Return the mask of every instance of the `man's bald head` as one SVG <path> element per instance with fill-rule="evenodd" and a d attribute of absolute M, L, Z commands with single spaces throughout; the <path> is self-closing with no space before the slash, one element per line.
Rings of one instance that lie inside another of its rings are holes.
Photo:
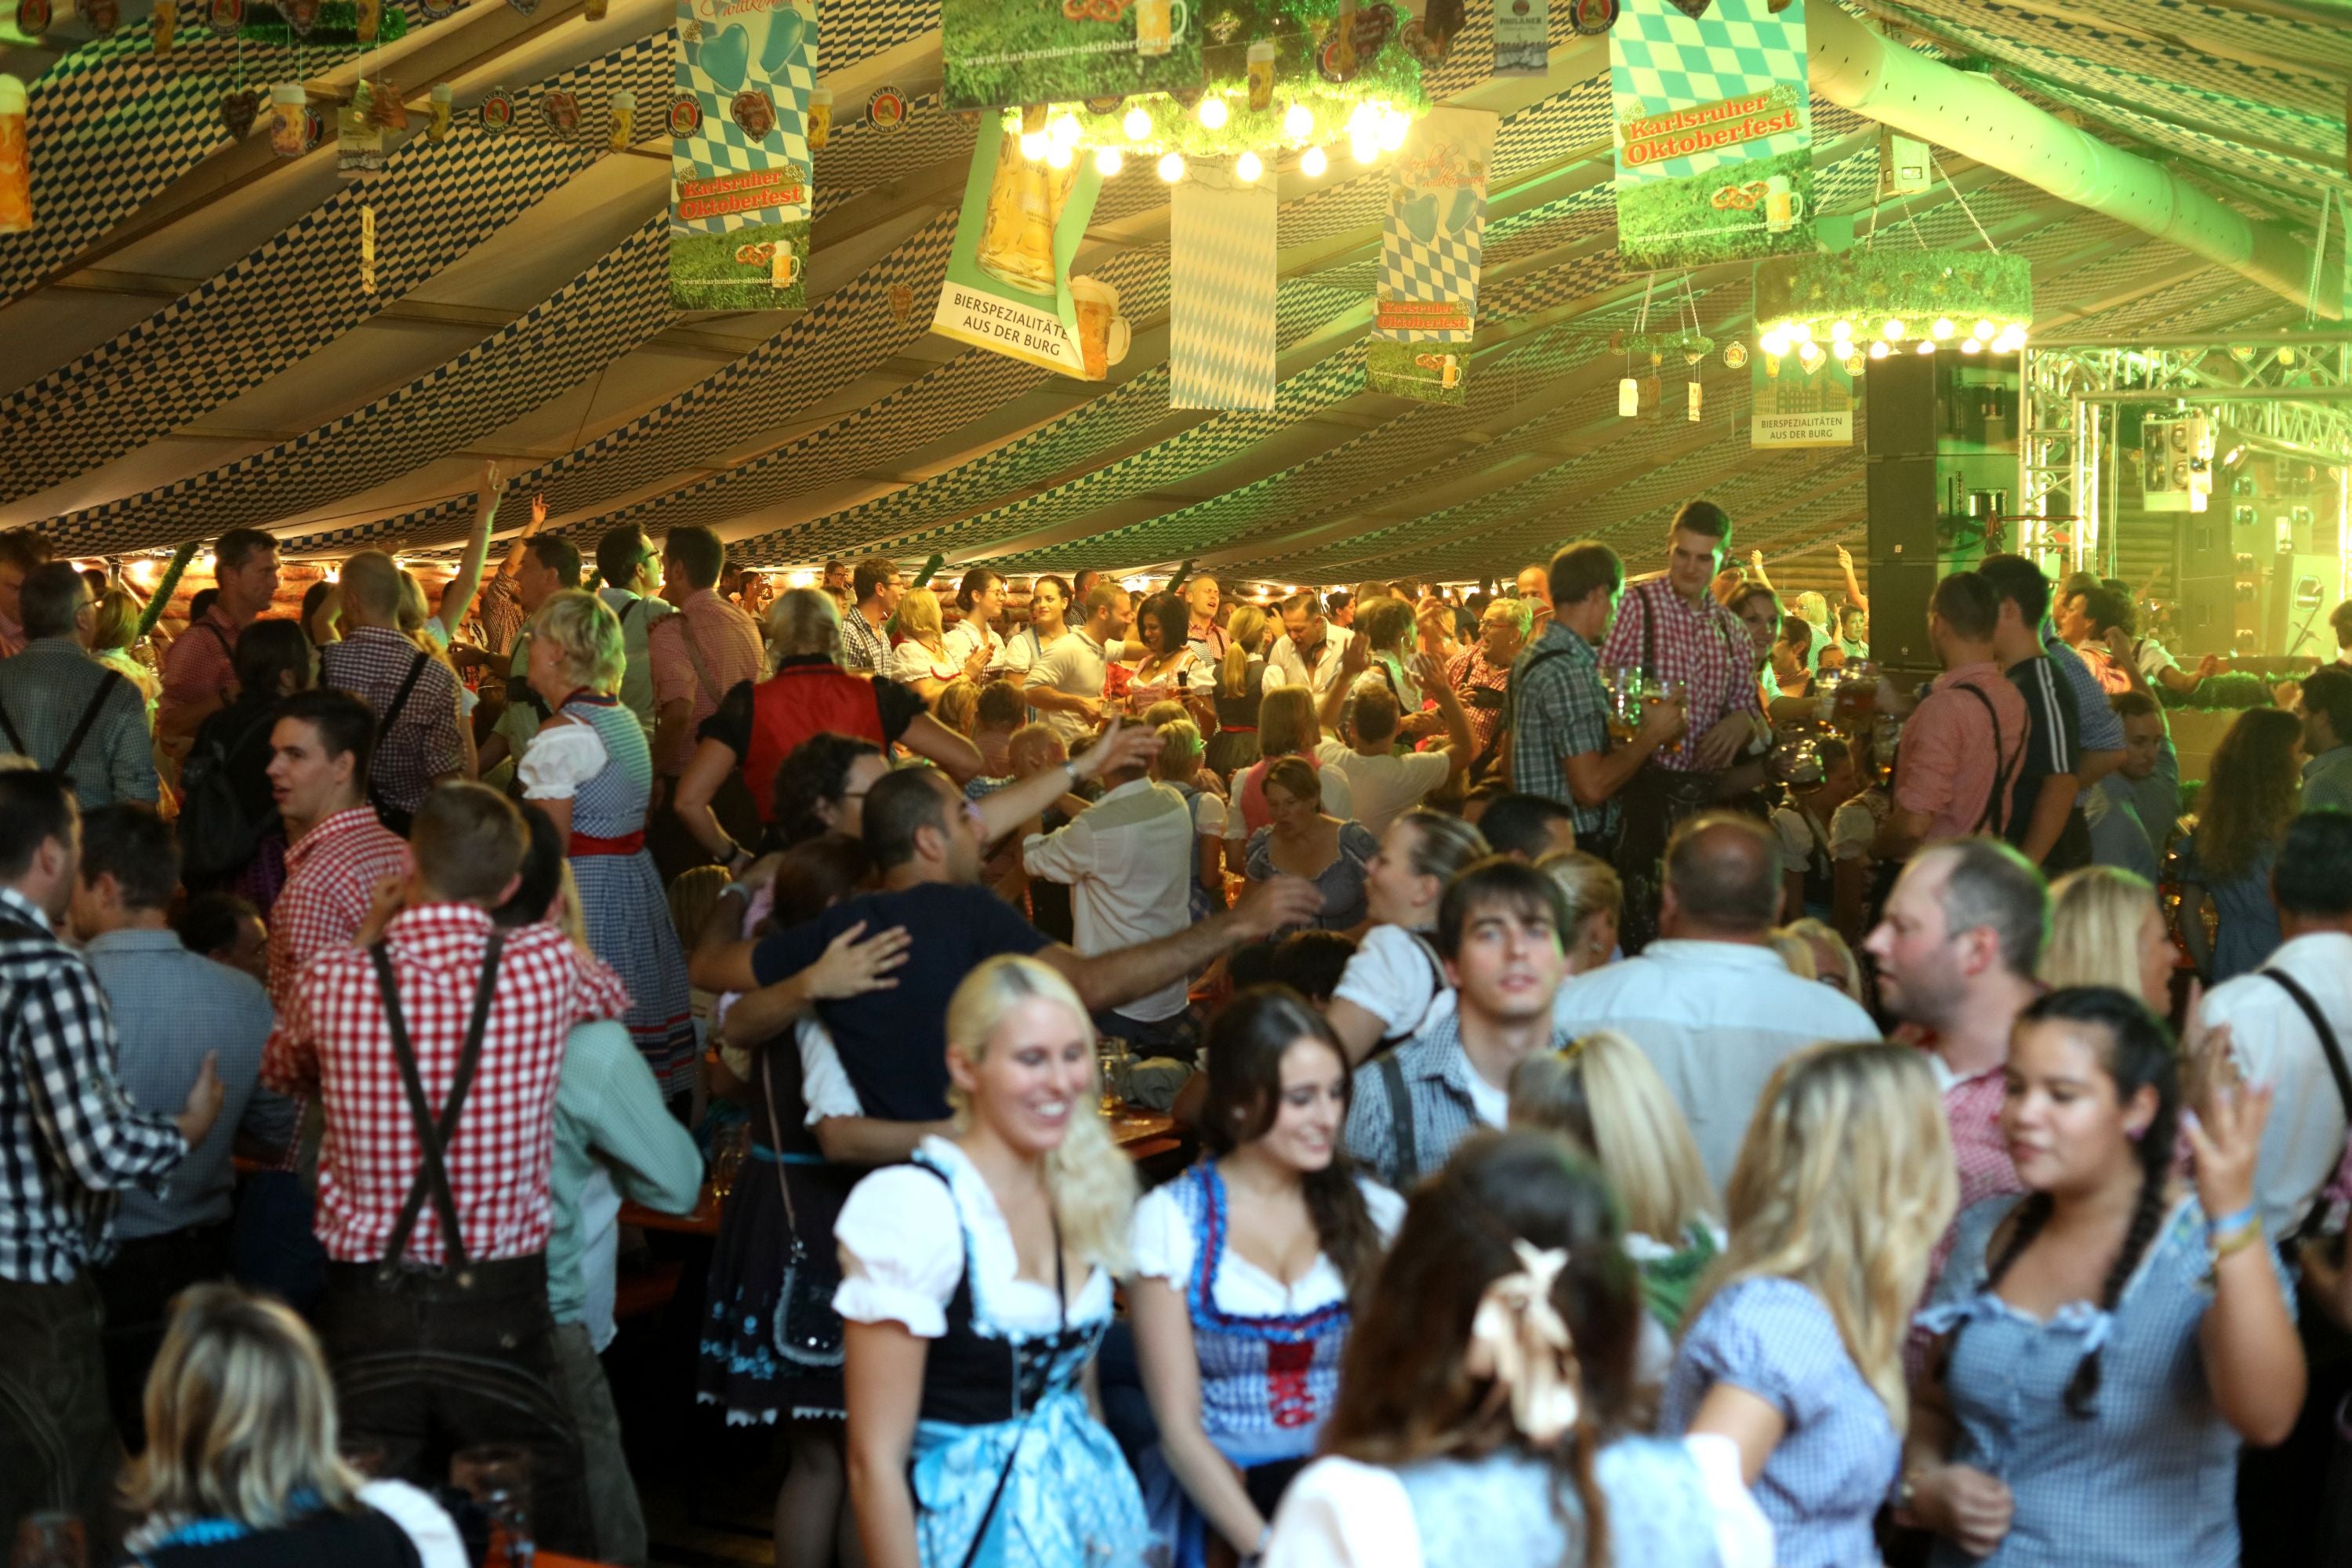
<path fill-rule="evenodd" d="M 1753 940 L 1768 934 L 1778 915 L 1783 887 L 1780 851 L 1771 831 L 1752 817 L 1717 811 L 1685 821 L 1672 836 L 1666 852 L 1664 920 L 1672 921 L 1672 934 L 1686 937 Z"/>

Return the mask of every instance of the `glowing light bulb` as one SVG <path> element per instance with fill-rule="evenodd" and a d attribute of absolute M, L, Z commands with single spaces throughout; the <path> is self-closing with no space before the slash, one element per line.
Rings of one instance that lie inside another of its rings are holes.
<path fill-rule="evenodd" d="M 1801 362 L 1808 365 L 1812 364 L 1822 357 L 1822 351 L 1815 343 L 1809 342 L 1800 344 L 1799 356 Z"/>
<path fill-rule="evenodd" d="M 1990 341 L 1996 334 L 1996 324 L 1989 319 L 1980 319 L 1974 323 L 1973 336 L 1979 341 Z"/>
<path fill-rule="evenodd" d="M 1212 131 L 1222 129 L 1227 122 L 1230 108 L 1222 97 L 1213 95 L 1202 98 L 1196 113 L 1203 127 Z"/>
<path fill-rule="evenodd" d="M 1067 146 L 1075 146 L 1081 138 L 1081 129 L 1075 117 L 1066 114 L 1054 118 L 1047 125 L 1047 135 L 1052 142 Z"/>
<path fill-rule="evenodd" d="M 1948 318 L 1939 317 L 1932 323 L 1931 331 L 1934 339 L 1938 342 L 1950 339 L 1956 331 L 1955 324 Z"/>
<path fill-rule="evenodd" d="M 1301 172 L 1309 177 L 1321 177 L 1328 170 L 1328 157 L 1321 147 L 1308 147 L 1302 155 L 1299 165 Z"/>
<path fill-rule="evenodd" d="M 1785 331 L 1776 329 L 1762 335 L 1759 345 L 1765 353 L 1776 358 L 1787 353 L 1790 346 L 1790 340 Z"/>
<path fill-rule="evenodd" d="M 1157 164 L 1157 173 L 1163 181 L 1172 184 L 1181 180 L 1185 173 L 1185 163 L 1181 154 L 1171 151 L 1160 157 Z"/>
<path fill-rule="evenodd" d="M 1129 109 L 1123 120 L 1122 128 L 1130 142 L 1140 142 L 1147 138 L 1152 131 L 1152 121 L 1150 115 L 1142 107 Z"/>
<path fill-rule="evenodd" d="M 1833 323 L 1831 330 L 1831 335 L 1833 342 L 1843 343 L 1850 341 L 1853 334 L 1853 324 L 1849 321 L 1842 319 Z"/>
<path fill-rule="evenodd" d="M 1411 122 L 1402 112 L 1392 111 L 1381 117 L 1377 137 L 1378 144 L 1383 151 L 1395 152 L 1402 148 L 1410 129 Z"/>
<path fill-rule="evenodd" d="M 1787 337 L 1799 344 L 1809 343 L 1812 341 L 1813 335 L 1810 323 L 1799 321 L 1788 324 L 1785 330 Z"/>
<path fill-rule="evenodd" d="M 1981 352 L 1983 345 L 1983 340 L 1972 335 L 1962 340 L 1959 346 L 1963 353 L 1974 353 Z"/>
<path fill-rule="evenodd" d="M 1873 359 L 1885 359 L 1891 352 L 1888 343 L 1882 341 L 1871 343 L 1868 352 L 1869 357 Z"/>
<path fill-rule="evenodd" d="M 1073 162 L 1073 154 L 1070 146 L 1057 141 L 1050 141 L 1045 153 L 1045 160 L 1050 167 L 1058 170 L 1069 168 Z"/>
<path fill-rule="evenodd" d="M 1883 336 L 1889 342 L 1899 342 L 1906 334 L 1906 325 L 1900 319 L 1889 318 L 1884 323 L 1882 329 Z"/>
<path fill-rule="evenodd" d="M 1286 134 L 1294 139 L 1303 139 L 1313 132 L 1314 121 L 1311 111 L 1302 103 L 1294 102 L 1286 110 L 1283 122 Z"/>
<path fill-rule="evenodd" d="M 1932 338 L 1920 339 L 1916 351 L 1922 355 L 1933 354 L 1936 351 L 1936 342 Z"/>
<path fill-rule="evenodd" d="M 1019 147 L 1022 154 L 1024 158 L 1034 162 L 1042 157 L 1046 150 L 1048 140 L 1043 132 L 1023 132 L 1019 139 Z"/>
<path fill-rule="evenodd" d="M 1263 164 L 1257 153 L 1253 151 L 1244 151 L 1236 161 L 1234 171 L 1237 177 L 1244 183 L 1255 183 L 1263 174 Z"/>
<path fill-rule="evenodd" d="M 1362 137 L 1352 137 L 1350 142 L 1351 156 L 1359 165 L 1370 165 L 1378 157 L 1378 146 L 1373 139 Z"/>
<path fill-rule="evenodd" d="M 1118 149 L 1106 146 L 1097 152 L 1095 161 L 1096 169 L 1102 176 L 1108 177 L 1118 175 L 1123 166 L 1123 157 Z"/>

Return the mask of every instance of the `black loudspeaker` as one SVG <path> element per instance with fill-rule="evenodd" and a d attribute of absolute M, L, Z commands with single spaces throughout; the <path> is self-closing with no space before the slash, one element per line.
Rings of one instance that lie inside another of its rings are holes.
<path fill-rule="evenodd" d="M 1866 403 L 1866 458 L 1922 456 L 1934 457 L 1937 449 L 1938 356 L 1900 353 L 1873 363 L 1863 380 Z"/>
<path fill-rule="evenodd" d="M 1864 381 L 1866 405 L 1865 466 L 1872 654 L 1874 661 L 1898 671 L 1931 671 L 1938 667 L 1927 637 L 1927 612 L 1937 576 L 1937 366 L 1930 356 L 1902 353 L 1874 363 Z"/>

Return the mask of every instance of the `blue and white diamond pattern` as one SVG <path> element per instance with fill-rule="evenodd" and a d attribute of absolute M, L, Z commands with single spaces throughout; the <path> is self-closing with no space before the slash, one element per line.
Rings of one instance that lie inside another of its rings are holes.
<path fill-rule="evenodd" d="M 1717 0 L 1699 19 L 1691 18 L 1668 0 L 1623 0 L 1611 36 L 1612 104 L 1617 122 L 1668 110 L 1756 93 L 1784 83 L 1797 88 L 1799 130 L 1716 152 L 1621 172 L 1621 179 L 1693 174 L 1796 148 L 1811 132 L 1803 0 L 1774 16 L 1764 0 Z"/>
<path fill-rule="evenodd" d="M 1275 405 L 1276 310 L 1276 200 L 1273 188 L 1253 184 L 1218 190 L 1194 179 L 1176 185 L 1171 197 L 1170 384 L 1169 407 L 1270 411 Z"/>
<path fill-rule="evenodd" d="M 681 179 L 773 169 L 784 163 L 795 163 L 805 172 L 812 168 L 806 136 L 808 103 L 816 80 L 818 28 L 814 7 L 810 8 L 804 44 L 787 58 L 782 77 L 763 82 L 756 70 L 746 76 L 744 88 L 766 89 L 772 100 L 777 124 L 763 142 L 755 142 L 733 121 L 732 96 L 691 66 L 684 42 L 675 45 L 677 92 L 694 94 L 701 109 L 700 124 L 693 134 L 674 138 L 673 178 Z M 802 204 L 782 209 L 765 208 L 689 220 L 672 218 L 673 233 L 723 233 L 749 226 L 808 220 L 810 181 L 803 180 Z M 680 26 L 690 25 L 691 5 L 681 2 Z"/>
<path fill-rule="evenodd" d="M 1444 300 L 1461 303 L 1473 326 L 1461 330 L 1385 330 L 1377 335 L 1400 342 L 1467 342 L 1474 337 L 1484 217 L 1483 198 L 1476 215 L 1459 236 L 1440 232 L 1433 243 L 1419 242 L 1403 226 L 1393 207 L 1386 221 L 1377 299 L 1405 300 Z"/>

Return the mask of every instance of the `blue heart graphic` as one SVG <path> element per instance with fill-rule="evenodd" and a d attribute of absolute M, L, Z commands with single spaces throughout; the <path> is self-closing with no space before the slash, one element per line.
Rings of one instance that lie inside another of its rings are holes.
<path fill-rule="evenodd" d="M 750 39 L 741 26 L 730 26 L 706 37 L 696 54 L 695 66 L 727 96 L 740 90 L 746 79 L 750 55 Z"/>
<path fill-rule="evenodd" d="M 1444 218 L 1444 227 L 1448 233 L 1460 234 L 1475 217 L 1478 208 L 1477 193 L 1474 187 L 1465 186 L 1455 189 Z"/>
<path fill-rule="evenodd" d="M 1432 192 L 1409 200 L 1402 205 L 1401 216 L 1409 233 L 1421 243 L 1428 244 L 1433 241 L 1437 231 L 1438 218 L 1437 196 Z"/>
<path fill-rule="evenodd" d="M 782 75 L 786 62 L 798 47 L 806 31 L 806 16 L 798 7 L 785 6 L 773 11 L 770 16 L 761 65 L 763 76 L 773 81 Z"/>

